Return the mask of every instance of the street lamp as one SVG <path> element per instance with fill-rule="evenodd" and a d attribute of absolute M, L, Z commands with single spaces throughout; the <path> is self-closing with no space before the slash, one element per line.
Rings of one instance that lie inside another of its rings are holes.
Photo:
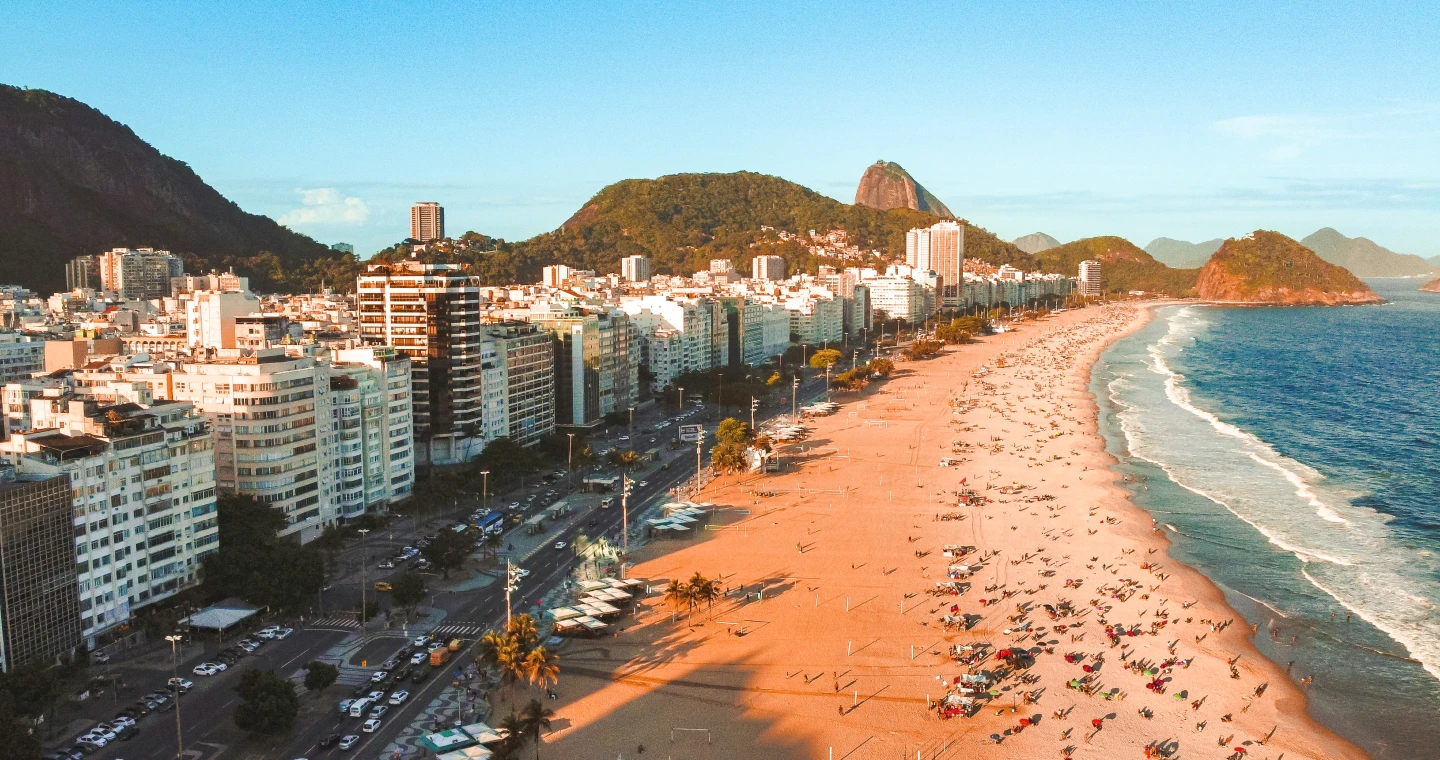
<path fill-rule="evenodd" d="M 177 735 L 177 760 L 183 760 L 184 755 L 183 748 L 182 727 L 180 710 L 179 689 L 178 684 L 175 690 L 176 727 Z M 165 637 L 167 641 L 171 643 L 172 651 L 172 677 L 178 680 L 178 665 L 177 644 L 184 638 L 176 633 Z"/>
<path fill-rule="evenodd" d="M 365 629 L 367 620 L 366 619 L 367 608 L 366 601 L 367 572 L 368 556 L 366 546 L 366 535 L 371 529 L 364 528 L 356 530 L 361 535 L 362 563 L 361 606 L 359 615 L 361 631 Z"/>
<path fill-rule="evenodd" d="M 633 417 L 635 409 L 634 407 L 628 407 L 629 418 L 627 435 L 631 438 L 630 447 L 633 451 L 635 445 L 633 427 Z"/>
<path fill-rule="evenodd" d="M 678 395 L 677 402 L 678 403 L 677 410 L 679 411 L 683 411 L 684 396 L 683 395 L 684 387 L 678 387 L 677 390 Z"/>
<path fill-rule="evenodd" d="M 792 424 L 795 424 L 798 420 L 798 388 L 800 384 L 799 378 L 794 378 L 792 385 Z"/>
<path fill-rule="evenodd" d="M 704 431 L 702 427 L 697 438 L 696 443 L 697 469 L 695 494 L 698 499 L 701 490 L 703 481 L 702 474 L 702 448 L 704 436 Z"/>
<path fill-rule="evenodd" d="M 750 406 L 750 430 L 752 437 L 755 433 L 755 413 L 758 409 L 759 403 L 758 399 L 752 396 Z"/>
<path fill-rule="evenodd" d="M 481 471 L 482 477 L 482 509 L 488 508 L 488 480 L 489 470 Z"/>
<path fill-rule="evenodd" d="M 567 461 L 567 480 L 569 489 L 573 491 L 573 442 L 575 433 L 567 433 L 568 438 Z"/>
<path fill-rule="evenodd" d="M 622 473 L 622 556 L 620 564 L 620 576 L 623 581 L 625 577 L 626 563 L 628 559 L 628 498 L 632 489 L 632 482 L 627 473 Z"/>

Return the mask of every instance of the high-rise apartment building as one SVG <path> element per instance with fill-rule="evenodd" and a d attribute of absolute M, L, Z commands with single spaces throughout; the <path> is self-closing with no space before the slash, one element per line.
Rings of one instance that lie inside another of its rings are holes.
<path fill-rule="evenodd" d="M 1102 270 L 1101 262 L 1097 260 L 1085 260 L 1080 263 L 1078 272 L 1079 278 L 1079 290 L 1081 295 L 1087 297 L 1097 297 L 1103 295 Z"/>
<path fill-rule="evenodd" d="M 633 333 L 629 317 L 624 311 L 603 309 L 588 311 L 553 303 L 532 306 L 531 321 L 551 334 L 555 342 L 555 408 L 557 425 L 587 426 L 597 424 L 605 414 L 630 408 L 637 402 L 637 369 L 632 362 L 635 356 L 631 348 Z"/>
<path fill-rule="evenodd" d="M 45 367 L 45 355 L 46 345 L 44 341 L 38 340 L 13 332 L 0 332 L 0 384 L 14 379 L 27 378 L 33 373 L 43 371 Z"/>
<path fill-rule="evenodd" d="M 101 285 L 103 290 L 115 292 L 124 297 L 143 300 L 161 298 L 170 294 L 171 278 L 184 276 L 183 263 L 180 257 L 171 254 L 167 251 L 144 248 L 136 249 L 116 248 L 99 255 L 98 262 Z"/>
<path fill-rule="evenodd" d="M 426 243 L 444 238 L 444 208 L 437 202 L 418 202 L 411 207 L 411 238 L 422 243 Z"/>
<path fill-rule="evenodd" d="M 906 264 L 916 270 L 923 272 L 932 271 L 940 276 L 940 288 L 936 295 L 937 305 L 944 308 L 957 308 L 961 306 L 964 296 L 963 278 L 964 246 L 964 225 L 953 221 L 943 221 L 926 228 L 909 229 L 906 238 Z"/>
<path fill-rule="evenodd" d="M 628 282 L 647 282 L 651 276 L 651 268 L 650 261 L 647 257 L 640 255 L 634 255 L 621 258 L 621 275 Z"/>
<path fill-rule="evenodd" d="M 66 263 L 66 276 L 67 290 L 90 289 L 98 291 L 103 289 L 100 273 L 99 257 L 94 255 L 81 255 Z"/>
<path fill-rule="evenodd" d="M 371 266 L 359 278 L 357 287 L 361 336 L 366 345 L 389 346 L 410 358 L 413 379 L 414 429 L 417 464 L 441 464 L 465 461 L 479 454 L 486 442 L 483 437 L 483 390 L 482 345 L 484 334 L 480 321 L 480 290 L 472 278 L 463 274 L 457 265 L 405 261 Z"/>
<path fill-rule="evenodd" d="M 409 358 L 388 347 L 336 350 L 330 376 L 332 417 L 337 439 L 333 451 L 338 503 L 343 519 L 357 518 L 373 507 L 401 501 L 411 496 L 414 480 L 414 449 L 412 443 L 412 384 Z"/>
<path fill-rule="evenodd" d="M 93 647 L 97 638 L 128 622 L 135 609 L 168 597 L 198 582 L 202 557 L 218 549 L 214 438 L 208 420 L 189 403 L 151 399 L 149 387 L 120 381 L 97 384 L 74 393 L 55 392 L 31 399 L 33 428 L 0 444 L 0 452 L 17 470 L 31 475 L 66 476 L 69 481 L 73 562 L 78 575 L 79 623 L 81 633 Z"/>
<path fill-rule="evenodd" d="M 784 280 L 786 276 L 786 265 L 783 257 L 771 255 L 755 256 L 752 260 L 752 278 L 758 280 L 768 280 L 777 281 Z"/>
<path fill-rule="evenodd" d="M 555 345 L 550 334 L 530 322 L 504 321 L 485 325 L 487 336 L 495 345 L 495 361 L 499 364 L 505 379 L 504 429 L 511 440 L 526 446 L 536 443 L 554 431 L 556 422 L 555 363 Z"/>
<path fill-rule="evenodd" d="M 260 311 L 260 300 L 246 290 L 218 291 L 203 290 L 190 293 L 184 302 L 187 345 L 193 347 L 216 348 L 236 348 L 236 318 Z"/>
<path fill-rule="evenodd" d="M 72 491 L 69 479 L 63 475 L 17 474 L 13 465 L 0 465 L 0 671 L 28 663 L 53 663 L 77 649 L 81 639 L 78 586 L 75 559 L 75 534 L 71 514 Z"/>

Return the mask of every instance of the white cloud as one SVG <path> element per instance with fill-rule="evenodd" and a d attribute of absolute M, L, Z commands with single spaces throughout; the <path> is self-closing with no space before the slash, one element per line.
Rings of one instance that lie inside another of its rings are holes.
<path fill-rule="evenodd" d="M 300 195 L 302 206 L 294 209 L 280 216 L 278 221 L 282 224 L 291 227 L 306 225 L 363 225 L 369 218 L 369 207 L 360 197 L 343 197 L 337 188 L 315 188 L 313 189 L 298 189 L 294 192 Z"/>

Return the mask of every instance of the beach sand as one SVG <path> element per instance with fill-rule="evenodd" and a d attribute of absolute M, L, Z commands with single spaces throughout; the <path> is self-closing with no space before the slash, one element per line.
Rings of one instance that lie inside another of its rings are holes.
<path fill-rule="evenodd" d="M 1087 386 L 1091 368 L 1106 343 L 1144 326 L 1148 309 L 1118 305 L 1060 313 L 926 361 L 898 363 L 895 375 L 860 394 L 837 394 L 838 414 L 811 419 L 808 438 L 787 451 L 783 474 L 722 477 L 702 498 L 717 504 L 711 529 L 693 538 L 652 542 L 637 552 L 630 576 L 650 579 L 658 591 L 617 623 L 618 634 L 564 644 L 555 722 L 541 756 L 573 758 L 943 758 L 1146 757 L 1146 746 L 1189 758 L 1273 758 L 1362 758 L 1366 754 L 1305 716 L 1302 687 L 1250 645 L 1251 630 L 1203 575 L 1167 558 L 1165 538 L 1115 483 Z M 975 715 L 944 719 L 927 703 L 942 698 L 959 675 L 973 672 L 1004 676 Z M 720 580 L 729 593 L 711 608 L 674 612 L 657 593 L 664 583 L 699 573 Z M 952 563 L 976 569 L 959 596 L 931 596 Z M 951 659 L 950 646 L 975 644 L 985 657 L 972 667 Z M 962 479 L 989 501 L 981 506 L 956 506 Z M 970 630 L 946 630 L 941 620 L 953 608 L 975 621 Z M 1033 664 L 1012 667 L 996 655 L 1002 649 L 1034 653 Z M 961 560 L 941 556 L 946 544 L 976 547 Z M 1140 632 L 1108 639 L 1106 623 Z M 1129 663 L 1162 669 L 1155 675 L 1138 674 Z M 1085 693 L 1066 684 L 1089 676 Z M 1163 694 L 1145 687 L 1163 678 Z M 941 468 L 942 456 L 964 460 Z"/>

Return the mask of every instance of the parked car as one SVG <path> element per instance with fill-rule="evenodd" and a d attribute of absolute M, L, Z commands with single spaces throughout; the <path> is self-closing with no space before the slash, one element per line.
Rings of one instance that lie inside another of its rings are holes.
<path fill-rule="evenodd" d="M 220 670 L 215 663 L 201 663 L 192 669 L 193 673 L 200 676 L 213 676 L 220 672 Z"/>
<path fill-rule="evenodd" d="M 194 687 L 194 683 L 190 680 L 178 677 L 173 677 L 167 680 L 168 687 L 173 691 L 177 690 L 183 693 Z"/>
<path fill-rule="evenodd" d="M 280 627 L 275 633 L 273 638 L 276 640 L 281 640 L 289 636 L 294 632 L 292 628 L 286 627 Z"/>
<path fill-rule="evenodd" d="M 342 737 L 338 745 L 339 750 L 349 750 L 356 746 L 359 741 L 360 737 L 352 734 Z"/>

